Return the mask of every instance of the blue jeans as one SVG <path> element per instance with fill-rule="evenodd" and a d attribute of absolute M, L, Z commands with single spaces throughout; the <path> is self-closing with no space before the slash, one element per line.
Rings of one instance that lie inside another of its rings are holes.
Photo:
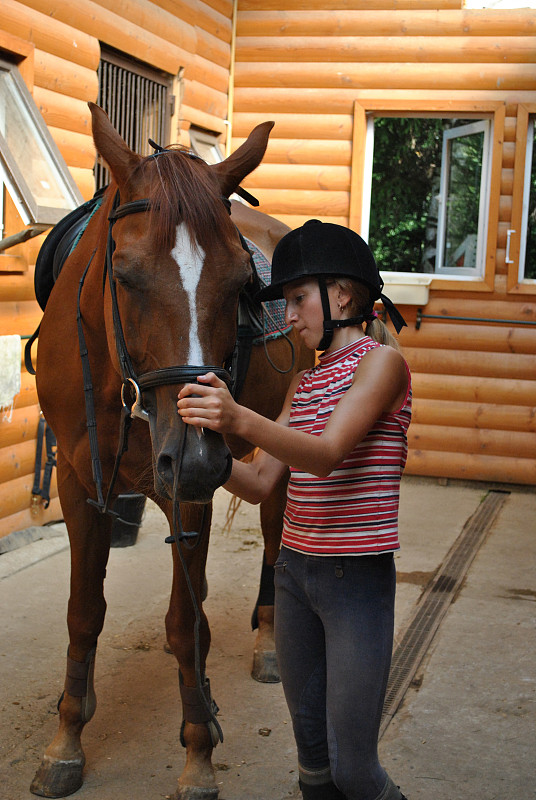
<path fill-rule="evenodd" d="M 275 639 L 282 682 L 293 725 L 301 774 L 308 777 L 327 773 L 348 800 L 375 800 L 385 788 L 388 776 L 378 760 L 377 741 L 392 652 L 395 590 L 396 578 L 392 553 L 369 556 L 311 556 L 301 554 L 283 547 L 275 566 Z"/>

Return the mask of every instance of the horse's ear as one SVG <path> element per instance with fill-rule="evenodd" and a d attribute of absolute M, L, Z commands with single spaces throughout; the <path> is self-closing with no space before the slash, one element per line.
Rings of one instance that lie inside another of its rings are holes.
<path fill-rule="evenodd" d="M 130 176 L 142 157 L 132 151 L 111 123 L 107 114 L 102 108 L 89 101 L 88 105 L 92 116 L 92 127 L 93 137 L 97 151 L 106 162 L 119 187 L 125 189 L 128 185 Z"/>
<path fill-rule="evenodd" d="M 232 154 L 222 162 L 211 166 L 211 169 L 216 176 L 220 184 L 222 194 L 227 197 L 237 189 L 243 179 L 259 165 L 266 150 L 269 135 L 275 123 L 271 121 L 267 121 L 256 126 L 250 134 L 247 140 Z"/>

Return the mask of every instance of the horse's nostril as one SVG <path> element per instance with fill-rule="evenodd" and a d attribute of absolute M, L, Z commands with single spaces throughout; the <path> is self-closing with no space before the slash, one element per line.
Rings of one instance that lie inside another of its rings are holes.
<path fill-rule="evenodd" d="M 157 471 L 163 481 L 171 485 L 173 482 L 174 471 L 173 466 L 173 460 L 171 456 L 166 454 L 162 454 L 158 457 L 157 464 Z"/>

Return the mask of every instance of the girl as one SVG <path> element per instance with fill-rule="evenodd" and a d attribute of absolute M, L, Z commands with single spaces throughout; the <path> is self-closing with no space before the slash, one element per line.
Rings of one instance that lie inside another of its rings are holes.
<path fill-rule="evenodd" d="M 273 254 L 272 283 L 259 293 L 259 300 L 286 299 L 286 322 L 294 326 L 310 349 L 323 350 L 317 366 L 296 376 L 275 423 L 234 402 L 224 383 L 210 373 L 180 391 L 177 410 L 186 423 L 241 437 L 261 448 L 251 463 L 235 462 L 226 489 L 251 503 L 260 503 L 290 466 L 290 475 L 281 549 L 275 568 L 275 637 L 280 673 L 297 743 L 300 785 L 304 800 L 405 800 L 378 761 L 377 741 L 392 652 L 395 584 L 393 554 L 398 548 L 398 506 L 400 479 L 407 453 L 406 434 L 411 414 L 411 384 L 409 370 L 392 337 L 373 311 L 374 300 L 381 299 L 398 332 L 405 322 L 391 302 L 382 293 L 383 283 L 369 247 L 355 232 L 341 226 L 312 220 L 282 238 Z"/>

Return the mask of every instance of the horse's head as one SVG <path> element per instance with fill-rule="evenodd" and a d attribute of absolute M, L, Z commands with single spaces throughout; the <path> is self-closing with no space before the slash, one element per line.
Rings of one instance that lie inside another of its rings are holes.
<path fill-rule="evenodd" d="M 260 124 L 234 154 L 220 164 L 209 166 L 185 149 L 172 148 L 145 158 L 133 153 L 115 130 L 103 110 L 90 103 L 96 149 L 108 164 L 114 179 L 110 192 L 119 191 L 120 213 L 116 213 L 112 231 L 115 247 L 112 260 L 113 286 L 107 288 L 106 317 L 110 353 L 120 373 L 125 377 L 117 351 L 117 320 L 114 326 L 111 297 L 114 289 L 126 347 L 135 376 L 140 376 L 143 387 L 143 406 L 148 414 L 152 441 L 155 489 L 160 495 L 192 502 L 206 502 L 230 474 L 231 455 L 222 437 L 208 430 L 201 432 L 182 423 L 175 406 L 179 384 L 196 380 L 175 368 L 221 366 L 233 350 L 236 337 L 236 319 L 239 290 L 252 278 L 249 255 L 242 247 L 239 235 L 229 216 L 226 199 L 262 160 L 273 123 Z M 144 383 L 144 376 L 157 371 L 157 380 Z M 128 204 L 147 199 L 147 206 Z"/>

